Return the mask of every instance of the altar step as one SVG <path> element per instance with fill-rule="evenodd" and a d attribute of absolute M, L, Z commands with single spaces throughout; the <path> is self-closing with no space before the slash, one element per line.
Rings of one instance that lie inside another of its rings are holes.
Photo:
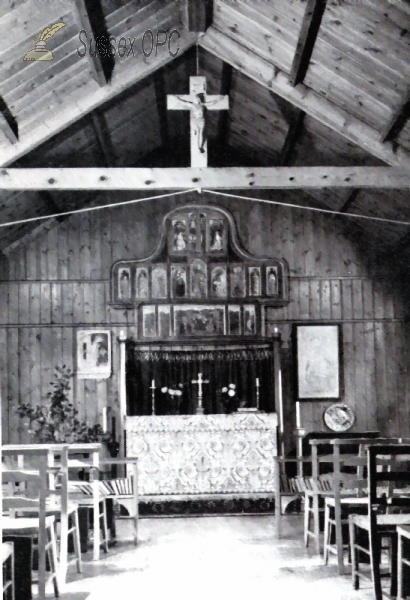
<path fill-rule="evenodd" d="M 217 495 L 190 495 L 179 496 L 141 496 L 139 502 L 139 512 L 141 517 L 164 517 L 220 515 L 241 515 L 274 514 L 275 507 L 274 494 L 224 495 L 219 494 Z"/>

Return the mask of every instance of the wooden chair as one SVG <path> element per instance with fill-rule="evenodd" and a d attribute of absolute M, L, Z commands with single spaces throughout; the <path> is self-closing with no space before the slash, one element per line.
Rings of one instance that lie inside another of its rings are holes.
<path fill-rule="evenodd" d="M 304 474 L 304 468 L 307 463 L 310 464 L 311 462 L 310 458 L 285 458 L 277 456 L 274 457 L 275 465 L 274 479 L 275 493 L 275 523 L 277 536 L 280 537 L 282 533 L 282 517 L 288 504 L 297 498 L 301 498 L 305 495 L 306 485 Z M 296 466 L 298 471 L 303 475 L 289 476 L 287 469 L 290 466 Z"/>
<path fill-rule="evenodd" d="M 55 533 L 55 517 L 46 515 L 46 504 L 47 496 L 55 491 L 49 489 L 47 485 L 47 450 L 39 448 L 30 450 L 30 457 L 35 457 L 38 467 L 34 470 L 3 469 L 2 474 L 2 484 L 8 484 L 8 489 L 13 485 L 27 484 L 33 497 L 10 495 L 3 495 L 3 511 L 8 512 L 8 516 L 2 516 L 2 530 L 3 536 L 12 537 L 27 537 L 37 541 L 38 555 L 38 596 L 40 600 L 44 600 L 47 582 L 46 575 L 46 556 L 48 560 L 51 573 L 49 578 L 53 583 L 55 597 L 59 596 L 57 547 Z M 39 516 L 31 517 L 20 517 L 16 515 L 20 511 L 28 511 L 35 512 Z M 7 453 L 3 448 L 3 455 Z"/>
<path fill-rule="evenodd" d="M 2 581 L 3 595 L 3 600 L 14 600 L 15 596 L 14 575 L 15 572 L 14 567 L 14 546 L 12 542 L 3 542 L 1 547 L 2 561 L 2 569 L 3 577 Z"/>
<path fill-rule="evenodd" d="M 316 554 L 320 554 L 321 550 L 320 539 L 321 528 L 320 523 L 320 515 L 324 513 L 325 509 L 325 499 L 333 496 L 333 451 L 332 442 L 336 439 L 352 439 L 357 449 L 356 439 L 367 439 L 372 440 L 378 437 L 379 432 L 375 431 L 371 431 L 361 433 L 329 434 L 328 437 L 323 437 L 316 439 L 310 439 L 312 462 L 312 489 L 306 491 L 305 498 L 304 538 L 306 547 L 309 545 L 310 538 L 314 540 Z M 354 448 L 353 453 L 358 452 Z M 321 474 L 321 470 L 326 471 Z M 310 527 L 312 522 L 313 528 Z"/>
<path fill-rule="evenodd" d="M 397 543 L 398 547 L 397 564 L 397 600 L 404 600 L 409 595 L 410 589 L 406 593 L 404 590 L 405 570 L 403 567 L 407 567 L 407 574 L 409 574 L 410 562 L 409 558 L 410 538 L 410 525 L 397 526 L 397 534 L 398 538 Z M 408 575 L 407 576 L 407 582 L 410 579 Z"/>
<path fill-rule="evenodd" d="M 410 494 L 405 484 L 410 485 L 410 471 L 407 465 L 402 464 L 410 462 L 410 444 L 377 444 L 367 447 L 368 493 L 367 515 L 349 515 L 349 529 L 352 564 L 352 577 L 354 589 L 359 589 L 360 579 L 369 579 L 369 574 L 360 570 L 360 554 L 369 556 L 371 569 L 370 576 L 376 600 L 381 600 L 383 593 L 381 583 L 381 538 L 388 538 L 391 546 L 390 591 L 390 597 L 397 597 L 397 525 L 410 525 L 410 513 L 399 514 L 388 512 L 387 507 L 391 511 L 395 508 L 410 511 Z M 369 544 L 367 548 L 358 537 L 359 532 L 367 537 Z M 390 464 L 386 470 L 386 457 L 390 459 Z M 400 466 L 404 467 L 401 471 Z"/>

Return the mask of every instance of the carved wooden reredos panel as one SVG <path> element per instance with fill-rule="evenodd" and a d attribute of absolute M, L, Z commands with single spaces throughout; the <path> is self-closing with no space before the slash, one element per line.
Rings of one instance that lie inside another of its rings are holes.
<path fill-rule="evenodd" d="M 119 261 L 112 266 L 111 281 L 111 304 L 124 308 L 139 308 L 139 338 L 163 339 L 189 337 L 247 335 L 257 337 L 264 335 L 265 306 L 283 306 L 289 302 L 288 268 L 285 260 L 252 256 L 240 248 L 234 220 L 226 210 L 212 206 L 198 205 L 186 205 L 167 214 L 162 223 L 159 242 L 156 251 L 146 259 Z"/>

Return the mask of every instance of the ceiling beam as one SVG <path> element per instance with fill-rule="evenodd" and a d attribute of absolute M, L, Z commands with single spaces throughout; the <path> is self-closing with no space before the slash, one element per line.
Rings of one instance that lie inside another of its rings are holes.
<path fill-rule="evenodd" d="M 353 189 L 349 195 L 348 196 L 346 200 L 338 211 L 338 213 L 334 215 L 334 219 L 348 212 L 353 205 L 357 198 L 361 190 L 359 189 Z"/>
<path fill-rule="evenodd" d="M 38 190 L 37 194 L 42 203 L 46 206 L 48 211 L 52 214 L 57 214 L 63 211 L 61 209 L 57 204 L 52 196 L 49 191 L 43 190 Z M 61 217 L 56 217 L 57 222 L 60 222 L 64 219 Z"/>
<path fill-rule="evenodd" d="M 3 98 L 0 95 L 0 130 L 2 130 L 4 134 L 11 144 L 15 144 L 18 140 L 18 125 L 16 120 L 13 116 L 9 108 Z"/>
<path fill-rule="evenodd" d="M 399 134 L 406 124 L 410 116 L 410 90 L 409 90 L 406 97 L 399 107 L 395 110 L 391 118 L 383 130 L 380 139 L 381 143 L 392 140 Z"/>
<path fill-rule="evenodd" d="M 114 146 L 108 128 L 105 116 L 101 111 L 97 109 L 91 113 L 91 118 L 93 130 L 98 143 L 99 149 L 105 163 L 105 167 L 115 167 L 117 160 Z"/>
<path fill-rule="evenodd" d="M 296 116 L 290 125 L 282 148 L 279 160 L 279 166 L 289 166 L 291 163 L 292 156 L 303 129 L 303 123 L 305 115 L 305 112 L 299 109 Z"/>
<path fill-rule="evenodd" d="M 157 57 L 154 51 L 149 58 L 144 56 L 144 60 L 138 59 L 138 67 L 132 68 L 127 60 L 124 64 L 118 63 L 109 86 L 99 87 L 91 77 L 88 84 L 83 86 L 80 90 L 75 90 L 70 104 L 65 104 L 60 111 L 50 111 L 44 119 L 34 127 L 24 136 L 20 137 L 19 142 L 0 151 L 0 166 L 7 166 L 88 114 L 103 104 L 112 100 L 119 94 L 123 92 L 174 59 L 167 48 L 159 47 Z M 195 44 L 197 39 L 197 35 L 181 30 L 178 40 L 178 57 Z"/>
<path fill-rule="evenodd" d="M 13 191 L 22 190 L 178 190 L 197 188 L 230 189 L 285 189 L 330 188 L 334 187 L 349 188 L 406 189 L 410 186 L 410 170 L 406 171 L 387 167 L 236 167 L 227 168 L 190 167 L 182 168 L 38 168 L 0 169 L 0 189 Z"/>
<path fill-rule="evenodd" d="M 167 96 L 165 86 L 164 72 L 162 71 L 156 71 L 154 75 L 154 82 L 157 112 L 158 116 L 162 148 L 168 148 L 170 136 L 169 135 L 168 114 L 167 105 Z"/>
<path fill-rule="evenodd" d="M 299 108 L 348 140 L 390 165 L 410 169 L 410 152 L 390 142 L 382 144 L 379 139 L 380 133 L 303 84 L 293 87 L 289 81 L 289 77 L 270 62 L 254 53 L 252 50 L 233 40 L 226 35 L 211 27 L 199 40 L 200 46 L 231 65 L 260 84 Z"/>
<path fill-rule="evenodd" d="M 308 0 L 306 6 L 301 28 L 289 77 L 289 81 L 292 86 L 302 83 L 305 77 L 310 61 L 326 5 L 326 0 Z"/>
<path fill-rule="evenodd" d="M 233 105 L 231 95 L 233 72 L 233 66 L 223 61 L 221 77 L 220 96 L 229 96 L 229 111 L 226 110 L 220 111 L 219 117 L 218 130 L 216 145 L 218 146 L 226 146 L 229 131 L 230 113 Z"/>
<path fill-rule="evenodd" d="M 113 57 L 104 55 L 104 63 L 95 40 L 102 37 L 108 40 L 109 36 L 105 26 L 104 17 L 99 0 L 93 0 L 93 3 L 89 0 L 75 0 L 73 7 L 74 17 L 81 30 L 85 30 L 87 35 L 86 40 L 87 45 L 86 52 L 86 58 L 89 63 L 93 77 L 100 86 L 105 86 L 109 78 L 113 68 Z M 91 38 L 93 38 L 93 42 L 91 45 Z"/>

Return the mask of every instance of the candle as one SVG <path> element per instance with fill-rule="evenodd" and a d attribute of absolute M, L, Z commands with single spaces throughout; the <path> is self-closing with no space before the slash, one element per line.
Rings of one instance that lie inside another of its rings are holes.
<path fill-rule="evenodd" d="M 256 381 L 256 386 L 259 387 L 259 379 L 257 376 Z"/>
<path fill-rule="evenodd" d="M 274 327 L 274 333 L 277 334 L 279 332 L 278 327 Z"/>
<path fill-rule="evenodd" d="M 300 406 L 300 402 L 296 402 L 296 424 L 297 428 L 300 428 L 301 426 L 301 419 Z"/>
<path fill-rule="evenodd" d="M 104 407 L 102 413 L 102 428 L 104 433 L 108 432 L 107 431 L 107 407 Z"/>

